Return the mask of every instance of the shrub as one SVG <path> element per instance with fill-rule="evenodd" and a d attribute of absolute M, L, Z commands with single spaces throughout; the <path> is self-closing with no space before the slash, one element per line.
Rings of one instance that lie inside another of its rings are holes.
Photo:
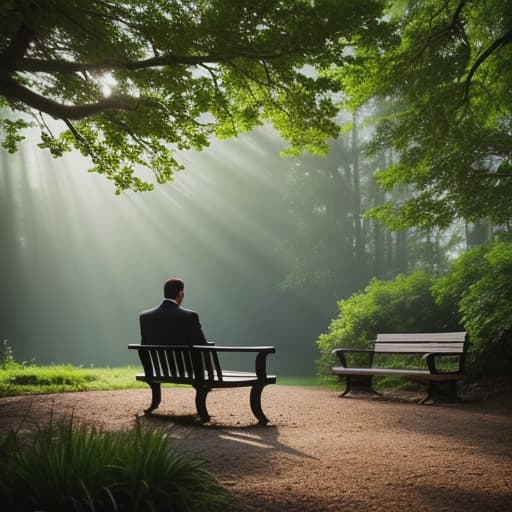
<path fill-rule="evenodd" d="M 473 373 L 480 375 L 508 375 L 512 369 L 512 243 L 502 242 L 493 242 L 475 248 L 465 253 L 455 261 L 449 274 L 435 283 L 433 291 L 437 304 L 441 307 L 450 307 L 454 308 L 470 338 L 471 346 L 470 365 Z"/>
<path fill-rule="evenodd" d="M 373 280 L 364 291 L 339 302 L 339 315 L 331 323 L 328 332 L 321 335 L 317 341 L 321 354 L 318 364 L 320 375 L 328 376 L 334 360 L 330 353 L 335 347 L 364 347 L 375 338 L 376 332 L 412 332 L 454 330 L 462 329 L 468 332 L 471 345 L 468 363 L 468 371 L 475 376 L 490 375 L 509 375 L 512 370 L 512 242 L 492 242 L 467 251 L 456 260 L 445 277 L 436 278 L 420 272 L 407 276 L 400 276 L 392 281 Z"/>
<path fill-rule="evenodd" d="M 367 347 L 379 332 L 411 332 L 452 330 L 458 328 L 457 319 L 453 313 L 453 309 L 435 302 L 431 289 L 435 278 L 423 272 L 417 272 L 408 276 L 401 275 L 392 281 L 373 279 L 363 292 L 338 302 L 339 316 L 332 320 L 327 333 L 320 335 L 317 341 L 321 354 L 318 366 L 320 376 L 327 376 L 331 374 L 331 367 L 335 361 L 331 353 L 332 349 L 338 347 Z"/>
<path fill-rule="evenodd" d="M 204 463 L 191 454 L 179 454 L 163 432 L 143 430 L 138 422 L 134 429 L 118 432 L 100 432 L 88 426 L 77 427 L 70 421 L 51 422 L 47 426 L 35 428 L 30 438 L 24 439 L 14 430 L 0 439 L 0 501 L 3 507 L 12 512 L 43 510 L 55 512 L 64 511 L 128 511 L 132 512 L 153 511 L 211 511 L 228 510 L 230 506 L 229 495 L 206 469 Z"/>

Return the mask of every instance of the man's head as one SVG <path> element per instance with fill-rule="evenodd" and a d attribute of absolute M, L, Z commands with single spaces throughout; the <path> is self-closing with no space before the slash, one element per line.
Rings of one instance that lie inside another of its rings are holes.
<path fill-rule="evenodd" d="M 180 279 L 176 278 L 172 278 L 167 280 L 164 284 L 164 297 L 166 298 L 175 300 L 178 304 L 182 303 L 184 296 L 184 282 Z"/>

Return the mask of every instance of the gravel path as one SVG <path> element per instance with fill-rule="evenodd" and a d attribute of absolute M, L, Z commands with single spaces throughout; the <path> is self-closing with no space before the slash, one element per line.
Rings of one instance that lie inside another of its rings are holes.
<path fill-rule="evenodd" d="M 512 395 L 503 395 L 479 402 L 451 405 L 419 406 L 411 401 L 394 398 L 373 399 L 366 397 L 340 399 L 335 392 L 321 388 L 277 386 L 267 386 L 263 394 L 263 409 L 273 423 L 265 427 L 256 426 L 249 408 L 248 389 L 215 390 L 207 397 L 212 423 L 202 426 L 195 420 L 194 391 L 188 388 L 164 388 L 161 407 L 150 417 L 140 417 L 143 424 L 167 430 L 179 447 L 198 453 L 209 462 L 210 469 L 238 498 L 244 511 L 273 512 L 281 511 L 306 512 L 342 511 L 474 511 L 491 512 L 512 510 Z M 73 413 L 76 419 L 107 429 L 130 427 L 150 401 L 149 390 L 107 391 L 0 398 L 0 431 L 19 424 L 25 416 L 23 428 L 30 428 L 30 421 Z"/>

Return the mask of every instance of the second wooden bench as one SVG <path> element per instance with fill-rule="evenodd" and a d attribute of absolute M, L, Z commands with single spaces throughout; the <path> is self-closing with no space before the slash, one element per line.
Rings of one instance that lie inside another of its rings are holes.
<path fill-rule="evenodd" d="M 332 368 L 333 373 L 345 377 L 346 381 L 346 388 L 340 396 L 344 396 L 353 389 L 362 389 L 375 393 L 372 386 L 372 380 L 374 376 L 402 376 L 414 380 L 428 382 L 428 394 L 420 403 L 441 397 L 445 399 L 456 401 L 458 397 L 456 384 L 464 377 L 466 353 L 469 345 L 466 332 L 431 332 L 429 333 L 386 333 L 378 334 L 372 348 L 368 349 L 350 348 L 337 348 L 331 352 L 337 356 L 340 364 Z M 420 356 L 426 362 L 425 369 L 409 368 L 405 367 L 400 368 L 374 365 L 376 354 L 406 356 Z M 350 366 L 346 355 L 359 354 L 367 355 L 367 365 Z M 443 370 L 439 364 L 440 360 L 449 358 L 456 360 L 449 370 Z"/>

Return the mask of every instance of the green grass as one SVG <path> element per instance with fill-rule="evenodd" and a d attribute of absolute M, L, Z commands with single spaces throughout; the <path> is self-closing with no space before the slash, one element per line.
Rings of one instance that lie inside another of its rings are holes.
<path fill-rule="evenodd" d="M 12 362 L 0 369 L 0 397 L 28 394 L 36 394 L 81 391 L 126 389 L 137 388 L 147 388 L 147 384 L 135 380 L 135 375 L 142 372 L 142 368 L 138 366 L 131 366 L 107 368 L 88 368 L 69 365 L 50 365 L 46 366 L 24 365 Z M 277 383 L 281 385 L 300 386 L 309 386 L 322 385 L 322 381 L 315 377 L 278 377 Z"/>
<path fill-rule="evenodd" d="M 312 377 L 294 377 L 290 376 L 284 377 L 280 377 L 278 374 L 277 380 L 277 384 L 281 385 L 294 386 L 324 386 L 325 384 L 323 379 L 316 377 L 310 376 Z"/>
<path fill-rule="evenodd" d="M 0 370 L 0 396 L 11 396 L 23 394 L 48 393 L 74 391 L 107 390 L 137 388 L 147 387 L 147 385 L 136 381 L 134 376 L 142 371 L 140 367 L 130 366 L 115 368 L 87 368 L 70 365 L 51 365 L 47 366 L 25 365 L 13 363 Z"/>

